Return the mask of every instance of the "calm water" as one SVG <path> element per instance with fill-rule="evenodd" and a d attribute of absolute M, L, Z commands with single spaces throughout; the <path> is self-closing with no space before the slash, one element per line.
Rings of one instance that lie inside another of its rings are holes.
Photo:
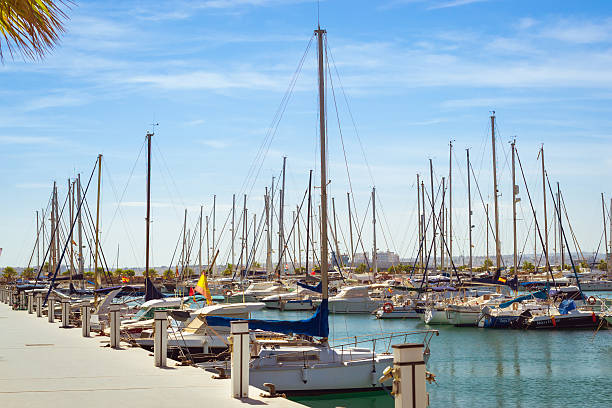
<path fill-rule="evenodd" d="M 612 330 L 601 330 L 596 335 L 591 331 L 521 331 L 435 326 L 441 333 L 431 341 L 431 356 L 427 366 L 429 371 L 436 374 L 437 384 L 427 385 L 432 407 L 564 407 L 612 407 Z M 429 328 L 421 322 L 416 320 L 379 320 L 367 315 L 330 315 L 330 337 L 335 338 L 367 334 Z M 393 399 L 384 392 L 335 396 L 300 398 L 296 400 L 309 406 L 318 408 L 337 407 L 374 408 L 393 407 Z M 281 313 L 267 310 L 258 313 L 258 317 L 287 319 L 305 318 L 310 313 L 292 312 Z M 422 336 L 414 336 L 407 341 L 422 342 Z M 376 349 L 381 352 L 388 346 L 378 343 Z"/>

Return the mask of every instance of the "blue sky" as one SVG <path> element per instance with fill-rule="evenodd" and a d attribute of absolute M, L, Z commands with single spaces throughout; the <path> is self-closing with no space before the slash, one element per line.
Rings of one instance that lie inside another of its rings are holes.
<path fill-rule="evenodd" d="M 86 179 L 99 152 L 104 155 L 102 218 L 102 243 L 113 265 L 120 245 L 119 264 L 138 266 L 144 265 L 144 235 L 145 163 L 140 153 L 146 131 L 157 122 L 153 160 L 153 263 L 169 264 L 181 226 L 184 207 L 188 208 L 190 225 L 196 222 L 200 204 L 209 214 L 213 194 L 217 194 L 219 234 L 234 192 L 240 196 L 251 165 L 262 166 L 258 179 L 246 182 L 250 213 L 260 215 L 264 187 L 279 172 L 283 155 L 288 157 L 286 212 L 298 205 L 307 184 L 308 170 L 316 168 L 317 136 L 315 48 L 310 49 L 290 101 L 263 161 L 256 155 L 317 23 L 317 2 L 293 0 L 214 0 L 165 2 L 146 1 L 104 2 L 79 1 L 71 11 L 66 33 L 57 49 L 40 63 L 6 60 L 0 70 L 3 86 L 0 92 L 0 186 L 3 198 L 0 202 L 0 265 L 27 265 L 35 237 L 35 211 L 46 206 L 54 179 L 64 195 L 67 179 L 81 172 Z M 448 142 L 453 139 L 455 254 L 467 253 L 465 148 L 471 148 L 472 163 L 485 201 L 492 202 L 489 111 L 496 110 L 500 138 L 498 148 L 503 253 L 511 253 L 511 189 L 508 142 L 515 136 L 537 211 L 542 212 L 538 149 L 543 142 L 550 181 L 560 182 L 574 231 L 583 251 L 596 250 L 602 233 L 600 192 L 611 195 L 612 111 L 612 6 L 606 1 L 573 2 L 489 0 L 374 1 L 323 1 L 320 5 L 320 23 L 328 32 L 328 41 L 335 64 L 333 80 L 346 155 L 360 223 L 364 218 L 373 183 L 379 195 L 379 250 L 392 249 L 407 257 L 414 255 L 415 236 L 416 172 L 428 177 L 428 158 L 433 159 L 436 180 L 448 174 Z M 350 190 L 334 105 L 328 105 L 330 184 L 343 234 L 347 236 L 346 192 Z M 531 220 L 525 190 L 521 183 L 519 243 L 532 253 L 534 235 L 526 235 Z M 475 252 L 482 255 L 485 242 L 482 204 L 474 191 Z M 363 229 L 366 249 L 371 247 L 371 224 L 367 220 Z M 221 261 L 227 261 L 227 232 L 223 233 Z"/>

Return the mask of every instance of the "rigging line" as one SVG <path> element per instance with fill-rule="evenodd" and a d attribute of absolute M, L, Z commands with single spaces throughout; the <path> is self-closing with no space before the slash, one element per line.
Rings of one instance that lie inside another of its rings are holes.
<path fill-rule="evenodd" d="M 577 271 L 569 246 L 566 235 L 564 231 L 564 228 L 561 221 L 562 217 L 561 202 L 558 208 L 555 200 L 553 200 L 553 207 L 554 205 L 556 215 L 559 221 L 559 225 L 560 233 L 563 238 L 567 248 L 568 248 L 568 253 L 576 281 L 579 290 L 583 301 L 587 300 L 582 290 Z M 554 198 L 554 194 L 549 179 L 547 178 L 548 187 L 551 194 Z M 552 269 L 551 274 L 552 276 Z"/>
<path fill-rule="evenodd" d="M 394 250 L 396 253 L 398 249 L 393 239 L 393 236 L 391 232 L 384 208 L 382 202 L 380 198 L 380 193 L 376 195 L 377 200 L 379 203 L 380 212 L 381 212 L 383 217 L 382 217 L 385 223 L 387 230 L 389 234 L 390 240 Z M 383 231 L 383 237 L 385 236 L 384 231 L 381 227 L 381 231 Z M 386 237 L 385 240 L 386 242 Z"/>
<path fill-rule="evenodd" d="M 66 246 L 65 246 L 61 256 L 58 262 L 58 266 L 55 271 L 52 282 L 50 286 L 45 299 L 45 304 L 53 287 L 57 274 L 59 270 L 59 264 L 65 252 Z M 85 190 L 84 195 L 85 196 L 88 190 L 91 181 L 95 172 L 98 162 L 96 157 L 96 162 L 92 170 L 87 186 Z M 62 207 L 62 210 L 59 216 L 60 218 L 63 213 L 65 206 L 68 201 L 68 196 L 67 194 L 66 199 Z M 78 207 L 76 215 L 78 216 L 80 212 L 83 201 L 81 200 Z M 42 265 L 37 275 L 35 282 L 37 284 L 41 271 L 42 273 Z M 57 228 L 57 224 L 55 229 L 53 232 L 54 235 Z M 73 221 L 71 231 L 74 226 L 74 222 Z M 50 245 L 47 252 L 48 255 L 50 249 Z"/>
<path fill-rule="evenodd" d="M 59 226 L 59 222 L 57 222 L 54 229 L 50 232 L 50 238 L 54 237 L 58 230 Z M 52 255 L 50 254 L 51 244 L 51 238 L 45 255 L 43 258 L 43 263 L 44 265 L 44 261 L 48 256 Z M 68 201 L 68 195 L 67 195 L 58 218 L 61 219 L 62 216 L 66 205 Z M 37 284 L 40 276 L 41 271 L 42 273 L 43 266 L 40 266 L 35 282 L 35 284 Z M 58 259 L 58 266 L 60 261 Z M 95 165 L 94 167 L 94 172 L 95 170 Z M 56 268 L 56 272 L 57 274 L 57 270 Z M 93 171 L 92 174 L 93 176 Z"/>
<path fill-rule="evenodd" d="M 595 252 L 593 256 L 593 260 L 590 264 L 590 265 L 592 269 L 595 265 L 597 260 L 598 254 L 599 256 L 599 251 L 601 247 L 602 241 L 604 237 L 604 232 L 602 232 L 600 236 L 600 238 L 599 243 Z M 561 270 L 563 270 L 563 265 L 561 265 Z"/>
<path fill-rule="evenodd" d="M 360 245 L 361 243 L 361 246 L 364 256 L 367 267 L 369 271 L 370 266 L 366 253 L 364 246 L 364 244 L 362 238 L 362 232 L 365 225 L 365 221 L 366 221 L 371 202 L 371 195 L 370 197 L 364 213 L 364 217 L 360 227 L 359 228 L 359 223 L 357 221 L 355 224 L 357 228 L 357 233 L 358 235 L 357 240 L 356 247 Z"/>
<path fill-rule="evenodd" d="M 528 227 L 527 232 L 522 249 L 517 263 L 517 266 L 521 264 L 523 255 L 524 255 L 527 244 L 530 240 L 531 228 L 533 224 L 533 219 L 531 219 L 531 221 Z"/>
<path fill-rule="evenodd" d="M 125 218 L 125 216 L 121 210 L 122 197 L 118 202 L 116 207 L 115 212 L 107 228 L 107 232 L 102 240 L 106 240 L 109 236 L 113 222 L 118 212 L 123 223 L 126 234 L 132 250 L 135 261 L 138 263 L 138 258 L 135 251 L 133 243 L 133 236 Z M 117 199 L 117 193 L 110 173 L 108 170 L 109 166 L 105 165 L 103 167 L 109 180 L 115 199 Z M 123 193 L 124 195 L 127 188 L 127 184 Z M 106 165 L 106 161 L 103 156 L 102 160 L 104 161 Z M 136 165 L 136 162 L 133 168 L 132 173 Z M 130 179 L 132 175 L 132 174 L 130 173 Z M 128 183 L 129 185 L 129 178 Z"/>
<path fill-rule="evenodd" d="M 175 190 L 176 195 L 179 199 L 180 203 L 183 208 L 187 207 L 181 195 L 163 154 L 155 138 L 152 138 L 153 145 L 157 150 L 157 152 L 153 149 L 153 153 L 158 155 L 157 157 L 161 159 L 162 165 L 163 165 L 162 170 L 165 170 L 173 185 Z M 178 207 L 174 200 L 174 194 L 169 187 L 167 182 L 163 171 L 160 171 L 160 175 L 162 176 L 162 180 L 170 196 L 170 200 L 172 204 L 173 209 L 177 218 L 182 219 L 181 214 L 178 213 Z"/>
<path fill-rule="evenodd" d="M 143 142 L 137 157 L 133 165 L 129 176 L 118 203 L 114 213 L 109 224 L 109 231 L 111 226 L 112 226 L 115 218 L 119 209 L 120 205 L 125 197 L 126 192 L 136 167 L 141 155 L 144 148 L 145 143 Z M 109 178 L 111 181 L 111 186 L 115 195 L 115 199 L 117 196 L 112 179 L 110 179 L 110 173 L 107 169 L 108 166 L 105 166 L 105 169 Z M 103 157 L 104 162 L 106 163 L 106 159 Z"/>
<path fill-rule="evenodd" d="M 565 205 L 564 196 L 562 192 L 561 195 L 561 200 L 563 207 L 563 211 L 565 214 L 566 219 L 576 248 L 579 252 L 583 260 L 587 259 L 585 258 L 581 248 L 575 235 L 573 230 L 572 225 L 569 219 L 567 210 Z M 568 250 L 569 252 L 569 248 L 568 246 Z"/>
<path fill-rule="evenodd" d="M 44 209 L 41 213 L 42 221 L 38 227 L 37 232 L 36 239 L 33 248 L 31 256 L 27 266 L 27 269 L 29 269 L 31 265 L 32 260 L 37 247 L 40 241 L 40 235 L 43 228 L 43 224 L 45 220 L 45 214 L 47 209 Z M 49 200 L 49 204 L 48 202 L 47 207 L 48 208 L 50 202 L 50 198 Z"/>
<path fill-rule="evenodd" d="M 525 184 L 525 187 L 534 219 L 535 224 L 534 229 L 537 230 L 541 245 L 544 252 L 547 252 L 545 247 L 544 242 L 540 228 L 537 219 L 530 192 L 526 182 L 526 180 L 522 165 L 522 164 L 518 150 L 515 145 L 515 152 L 519 165 L 521 172 L 522 177 Z M 549 263 L 547 260 L 549 256 L 546 256 L 546 266 L 551 275 L 552 281 L 554 286 L 556 286 L 555 278 Z"/>
<path fill-rule="evenodd" d="M 251 186 L 248 195 L 251 195 L 255 183 L 258 178 L 273 140 L 277 134 L 278 128 L 287 107 L 305 61 L 314 38 L 314 33 L 310 38 L 306 49 L 298 64 L 288 87 L 275 114 L 271 124 L 258 151 L 242 185 L 239 193 L 246 191 L 246 187 L 250 182 Z"/>
<path fill-rule="evenodd" d="M 347 110 L 351 119 L 360 148 L 371 180 L 373 185 L 375 185 L 374 178 L 370 166 L 368 162 L 362 142 L 357 129 L 356 123 L 354 119 L 346 93 L 335 62 L 331 48 L 327 43 L 326 39 L 326 47 L 329 53 L 332 63 L 335 72 L 347 107 Z"/>
<path fill-rule="evenodd" d="M 111 284 L 113 283 L 112 278 L 110 274 L 110 269 L 106 260 L 104 252 L 102 249 L 102 240 L 100 240 L 98 244 L 102 270 L 106 273 L 104 274 L 107 285 L 110 277 Z M 86 220 L 89 220 L 89 225 L 92 230 L 92 235 L 96 234 L 93 232 L 94 228 L 94 222 L 92 214 L 91 216 L 91 211 L 88 206 L 86 198 L 84 198 Z M 104 266 L 106 266 L 106 270 L 104 270 Z"/>
<path fill-rule="evenodd" d="M 475 182 L 480 199 L 484 210 L 486 207 L 479 186 L 478 180 L 477 180 L 472 166 L 470 162 L 470 167 L 474 176 Z M 495 232 L 491 223 L 490 218 L 489 216 L 485 217 L 487 218 L 486 223 L 492 234 L 494 239 L 496 239 L 496 237 Z M 502 256 L 501 261 L 503 266 L 505 267 L 505 262 Z M 487 256 L 488 258 L 488 253 Z"/>

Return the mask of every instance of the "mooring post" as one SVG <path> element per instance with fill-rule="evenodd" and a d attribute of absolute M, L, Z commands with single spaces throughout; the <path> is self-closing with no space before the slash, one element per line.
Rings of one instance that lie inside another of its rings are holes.
<path fill-rule="evenodd" d="M 25 291 L 21 291 L 20 293 L 19 291 L 19 310 L 26 310 L 26 295 Z"/>
<path fill-rule="evenodd" d="M 82 332 L 82 336 L 85 337 L 89 337 L 90 335 L 90 319 L 91 315 L 90 302 L 88 301 L 82 301 L 81 304 L 81 312 Z"/>
<path fill-rule="evenodd" d="M 36 307 L 37 317 L 42 317 L 42 311 L 43 295 L 40 293 L 39 293 L 35 295 L 36 303 Z"/>
<path fill-rule="evenodd" d="M 27 306 L 28 312 L 29 314 L 33 314 L 34 308 L 34 303 L 33 292 L 29 292 L 27 295 L 27 302 L 28 302 Z"/>
<path fill-rule="evenodd" d="M 113 348 L 120 348 L 120 323 L 121 325 L 120 316 L 120 305 L 110 305 L 110 346 Z"/>
<path fill-rule="evenodd" d="M 11 308 L 13 305 L 13 294 L 11 288 L 7 289 L 8 299 L 8 304 Z"/>
<path fill-rule="evenodd" d="M 232 349 L 231 358 L 231 395 L 235 398 L 248 398 L 249 380 L 249 371 L 250 353 L 248 321 L 231 321 L 231 328 Z"/>
<path fill-rule="evenodd" d="M 393 383 L 393 389 L 395 397 L 395 408 L 425 408 L 429 406 L 428 396 L 426 388 L 426 367 L 423 358 L 423 344 L 409 343 L 393 345 L 394 365 L 395 373 Z"/>
<path fill-rule="evenodd" d="M 166 367 L 168 336 L 168 328 L 167 311 L 154 311 L 154 358 L 156 367 Z"/>
<path fill-rule="evenodd" d="M 69 323 L 70 311 L 70 299 L 66 298 L 62 298 L 61 301 L 61 323 L 62 323 L 60 327 L 64 328 L 68 328 L 70 327 Z"/>
<path fill-rule="evenodd" d="M 48 322 L 50 323 L 54 323 L 55 307 L 55 300 L 54 295 L 50 295 L 48 298 L 48 303 L 47 301 L 48 309 Z"/>

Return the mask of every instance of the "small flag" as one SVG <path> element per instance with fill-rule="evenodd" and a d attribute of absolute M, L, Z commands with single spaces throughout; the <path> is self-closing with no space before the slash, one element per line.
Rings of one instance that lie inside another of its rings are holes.
<path fill-rule="evenodd" d="M 315 276 L 316 275 L 316 271 L 314 269 L 311 273 L 312 276 Z"/>
<path fill-rule="evenodd" d="M 501 277 L 499 277 L 498 280 L 499 282 L 506 283 L 507 280 L 505 278 Z"/>
<path fill-rule="evenodd" d="M 121 278 L 122 283 L 128 283 L 129 281 L 129 277 L 123 276 Z"/>
<path fill-rule="evenodd" d="M 204 271 L 203 270 L 200 278 L 195 288 L 195 291 L 206 297 L 207 302 L 208 306 L 212 304 L 212 299 L 211 294 L 208 287 L 206 272 Z"/>
<path fill-rule="evenodd" d="M 77 246 L 77 243 L 73 240 L 72 239 L 72 244 L 73 246 Z"/>

